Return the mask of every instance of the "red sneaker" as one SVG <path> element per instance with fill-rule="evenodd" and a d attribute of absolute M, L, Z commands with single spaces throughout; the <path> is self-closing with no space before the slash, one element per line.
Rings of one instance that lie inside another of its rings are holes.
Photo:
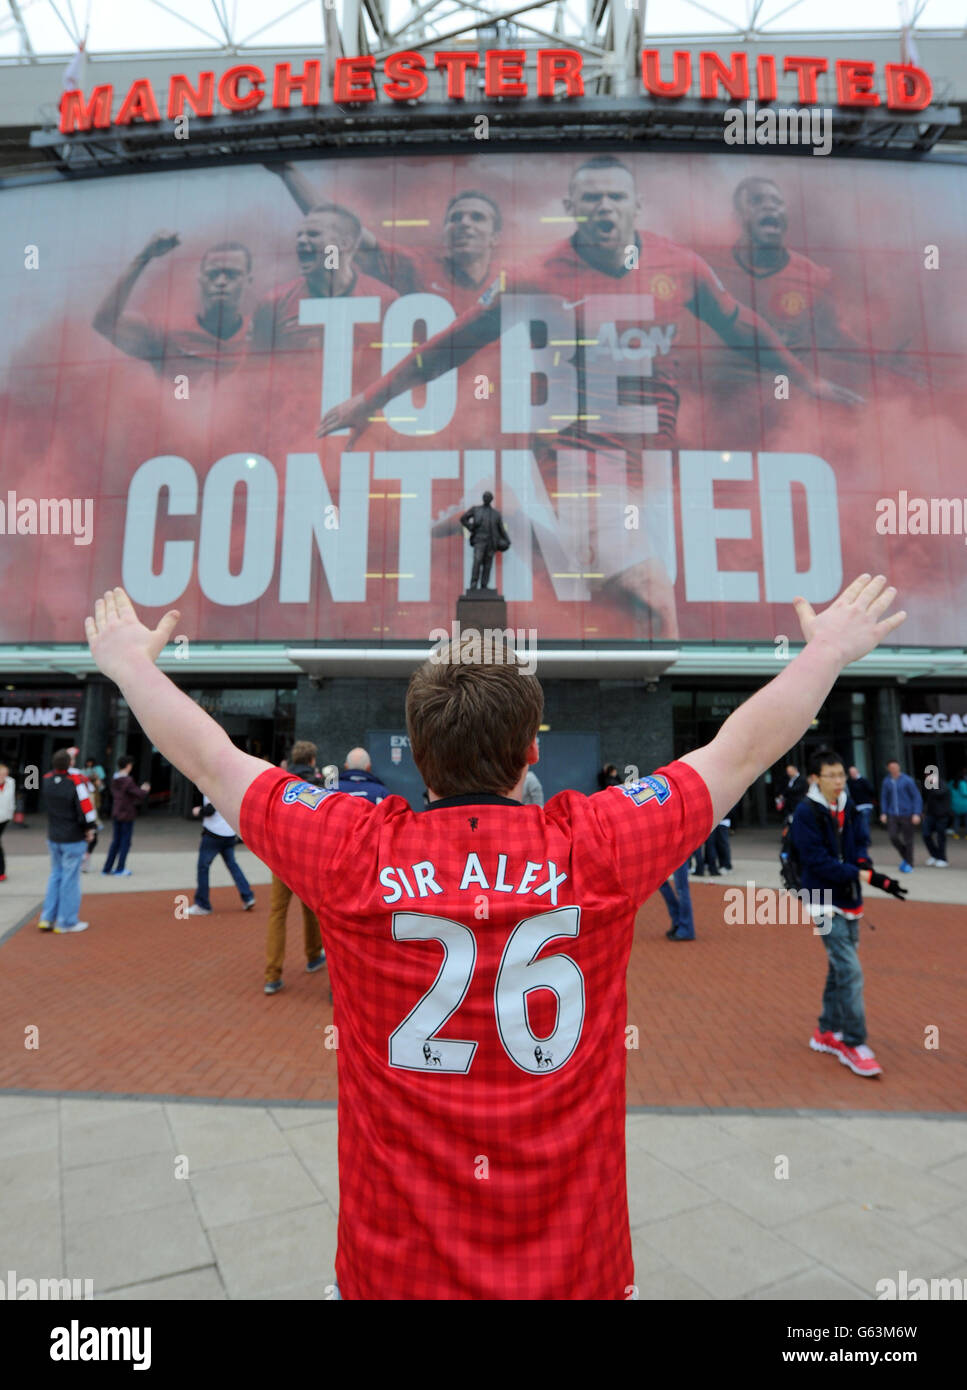
<path fill-rule="evenodd" d="M 842 1044 L 832 1032 L 821 1032 L 817 1026 L 809 1042 L 810 1048 L 815 1051 L 838 1054 Z"/>
<path fill-rule="evenodd" d="M 882 1069 L 878 1063 L 872 1050 L 866 1044 L 852 1047 L 840 1042 L 838 1048 L 840 1060 L 843 1064 L 848 1066 L 855 1074 L 862 1076 L 875 1077 L 882 1074 Z"/>

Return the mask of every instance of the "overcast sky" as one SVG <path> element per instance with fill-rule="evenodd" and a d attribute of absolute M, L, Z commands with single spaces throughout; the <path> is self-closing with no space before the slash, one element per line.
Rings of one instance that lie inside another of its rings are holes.
<path fill-rule="evenodd" d="M 226 42 L 226 28 L 236 43 L 276 47 L 318 45 L 322 42 L 322 0 L 180 0 L 164 0 L 165 9 L 149 0 L 18 0 L 34 52 L 38 54 L 66 54 L 73 49 L 73 39 L 89 25 L 88 48 L 93 53 L 159 49 L 218 48 Z M 758 28 L 777 32 L 893 29 L 900 24 L 900 0 L 761 0 Z M 645 7 L 647 34 L 740 33 L 747 23 L 751 0 L 639 0 Z M 918 9 L 917 30 L 933 28 L 966 30 L 967 0 L 907 0 L 911 10 Z M 20 37 L 6 0 L 0 0 L 0 56 L 14 57 L 21 52 Z M 474 13 L 455 9 L 426 32 L 445 34 L 473 20 Z M 410 0 L 388 0 L 391 22 L 398 25 L 411 10 Z M 529 17 L 540 27 L 551 29 L 553 6 Z M 585 0 L 567 0 L 577 19 L 585 13 Z M 494 11 L 514 8 L 514 0 L 492 1 Z M 339 14 L 344 0 L 337 0 Z"/>

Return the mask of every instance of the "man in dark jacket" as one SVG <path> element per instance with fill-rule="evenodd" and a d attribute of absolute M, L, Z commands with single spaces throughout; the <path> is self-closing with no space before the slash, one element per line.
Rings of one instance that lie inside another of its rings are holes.
<path fill-rule="evenodd" d="M 787 824 L 791 822 L 798 806 L 808 793 L 809 787 L 806 777 L 800 774 L 798 767 L 790 762 L 785 766 L 786 785 L 775 799 L 776 809 L 783 814 L 784 820 Z"/>
<path fill-rule="evenodd" d="M 339 775 L 338 790 L 353 795 L 362 796 L 377 805 L 390 794 L 387 788 L 371 771 L 371 761 L 368 752 L 362 748 L 353 748 L 346 757 L 343 772 Z"/>
<path fill-rule="evenodd" d="M 38 925 L 40 930 L 64 934 L 84 932 L 90 924 L 78 920 L 81 898 L 81 867 L 88 844 L 96 835 L 96 812 L 86 778 L 70 771 L 71 755 L 66 749 L 54 754 L 51 771 L 43 776 L 42 795 L 48 822 L 48 846 L 51 868 Z"/>
<path fill-rule="evenodd" d="M 923 795 L 923 814 L 922 833 L 928 854 L 927 865 L 934 867 L 948 867 L 946 856 L 946 836 L 950 824 L 952 803 L 950 788 L 944 779 L 938 777 L 936 786 L 928 785 L 929 779 L 925 777 L 925 789 Z"/>
<path fill-rule="evenodd" d="M 273 872 L 266 942 L 266 961 L 264 993 L 271 996 L 281 990 L 286 944 L 286 917 L 293 893 L 286 883 Z M 286 771 L 303 779 L 303 785 L 310 794 L 313 788 L 325 785 L 316 768 L 317 746 L 305 739 L 294 744 Z M 307 973 L 315 973 L 326 964 L 319 921 L 311 909 L 300 900 L 302 909 Z"/>
<path fill-rule="evenodd" d="M 138 807 L 150 790 L 150 783 L 136 784 L 132 776 L 133 760 L 125 755 L 118 760 L 118 768 L 112 780 L 112 809 L 113 835 L 102 875 L 130 876 L 131 870 L 125 866 L 133 834 L 133 825 Z"/>
<path fill-rule="evenodd" d="M 810 758 L 810 789 L 794 814 L 790 835 L 800 861 L 802 888 L 810 894 L 814 906 L 810 907 L 827 950 L 828 968 L 820 1018 L 808 1045 L 815 1051 L 834 1054 L 857 1075 L 871 1077 L 883 1072 L 868 1044 L 863 993 L 863 974 L 858 958 L 859 924 L 863 911 L 861 879 L 902 900 L 906 891 L 898 883 L 875 871 L 869 857 L 869 842 L 855 809 L 845 792 L 846 774 L 841 756 L 829 748 L 819 750 Z"/>
<path fill-rule="evenodd" d="M 869 781 L 863 777 L 856 766 L 850 766 L 848 770 L 847 793 L 856 808 L 866 839 L 870 841 L 870 827 L 872 815 L 874 808 L 874 796 L 873 789 Z"/>

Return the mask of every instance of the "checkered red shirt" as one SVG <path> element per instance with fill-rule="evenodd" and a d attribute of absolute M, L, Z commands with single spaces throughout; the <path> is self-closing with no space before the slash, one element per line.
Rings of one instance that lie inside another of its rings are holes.
<path fill-rule="evenodd" d="M 483 794 L 447 799 L 418 814 L 398 795 L 379 803 L 315 787 L 272 768 L 256 779 L 243 800 L 240 831 L 248 845 L 319 915 L 330 966 L 338 1038 L 340 1215 L 336 1273 L 342 1295 L 350 1299 L 623 1299 L 630 1296 L 633 1274 L 625 1175 L 626 974 L 636 909 L 712 830 L 708 788 L 693 769 L 676 762 L 630 787 L 613 787 L 591 797 L 566 790 L 541 807 Z"/>

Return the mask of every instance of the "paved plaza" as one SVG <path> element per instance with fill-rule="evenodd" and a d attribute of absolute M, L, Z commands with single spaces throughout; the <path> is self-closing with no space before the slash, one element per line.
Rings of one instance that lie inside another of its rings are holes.
<path fill-rule="evenodd" d="M 245 850 L 239 859 L 256 890 L 257 908 L 246 915 L 220 863 L 214 871 L 213 916 L 186 919 L 176 914 L 194 885 L 196 828 L 151 817 L 138 825 L 128 880 L 100 876 L 101 852 L 85 881 L 86 934 L 62 937 L 35 930 L 47 863 L 39 828 L 8 834 L 8 877 L 0 904 L 0 1268 L 23 1276 L 93 1278 L 96 1296 L 114 1298 L 324 1298 L 332 1283 L 338 1206 L 336 1082 L 327 971 L 306 975 L 296 909 L 291 910 L 285 989 L 270 999 L 260 991 L 269 873 Z M 864 1080 L 806 1046 L 821 996 L 826 954 L 809 927 L 727 923 L 727 889 L 776 885 L 773 835 L 733 836 L 734 872 L 728 879 L 693 883 L 698 941 L 683 946 L 666 942 L 667 913 L 657 896 L 639 912 L 629 978 L 628 1183 L 638 1285 L 643 1299 L 872 1298 L 880 1278 L 967 1276 L 967 1021 L 967 841 L 950 844 L 950 870 L 916 869 L 904 904 L 870 893 L 861 947 L 872 1043 L 885 1070 L 881 1080 Z M 884 842 L 873 848 L 884 868 L 891 862 Z"/>

